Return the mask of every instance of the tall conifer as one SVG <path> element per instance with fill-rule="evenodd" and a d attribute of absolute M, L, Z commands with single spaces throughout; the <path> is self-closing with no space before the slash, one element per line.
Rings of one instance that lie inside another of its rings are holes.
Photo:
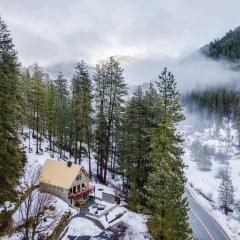
<path fill-rule="evenodd" d="M 1 88 L 0 95 L 0 190 L 0 203 L 6 200 L 8 200 L 11 195 L 12 190 L 16 181 L 21 164 L 21 159 L 19 150 L 18 146 L 19 142 L 18 135 L 18 131 L 21 118 L 20 114 L 22 113 L 19 92 L 19 87 L 18 87 L 20 83 L 19 78 L 19 65 L 10 34 L 9 30 L 4 22 L 0 16 L 0 90 Z"/>
<path fill-rule="evenodd" d="M 183 197 L 185 179 L 183 170 L 184 166 L 181 157 L 183 153 L 181 145 L 182 140 L 181 136 L 176 129 L 176 124 L 184 118 L 181 112 L 180 97 L 179 93 L 176 87 L 176 83 L 173 74 L 165 69 L 159 77 L 159 81 L 156 82 L 158 89 L 160 101 L 159 108 L 160 115 L 155 119 L 157 126 L 150 130 L 151 146 L 151 151 L 150 153 L 152 172 L 149 177 L 146 187 L 148 194 L 148 202 L 151 215 L 150 224 L 150 231 L 155 239 L 166 240 L 173 240 L 171 239 L 181 240 L 190 239 L 190 229 L 188 223 L 186 198 Z"/>

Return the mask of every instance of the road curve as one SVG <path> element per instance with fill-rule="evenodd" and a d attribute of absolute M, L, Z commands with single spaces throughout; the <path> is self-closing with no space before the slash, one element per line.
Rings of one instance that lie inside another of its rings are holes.
<path fill-rule="evenodd" d="M 205 211 L 196 201 L 191 195 L 187 189 L 186 190 L 186 194 L 188 199 L 189 207 L 190 209 L 188 213 L 190 224 L 191 227 L 194 234 L 194 237 L 198 240 L 230 240 L 230 238 L 223 229 L 210 214 Z"/>

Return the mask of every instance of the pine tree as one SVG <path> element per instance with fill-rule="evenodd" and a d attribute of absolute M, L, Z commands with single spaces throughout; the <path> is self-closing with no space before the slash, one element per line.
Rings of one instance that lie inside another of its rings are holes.
<path fill-rule="evenodd" d="M 116 136 L 113 134 L 116 133 L 117 122 L 118 122 L 117 118 L 124 104 L 124 97 L 127 93 L 127 89 L 126 84 L 123 77 L 123 70 L 118 62 L 111 56 L 108 62 L 96 67 L 96 72 L 94 76 L 97 106 L 96 105 L 97 113 L 97 124 L 96 135 L 98 152 L 97 157 L 99 159 L 100 173 L 100 177 L 104 183 L 106 182 L 107 172 L 109 168 L 109 158 L 111 159 L 111 154 Z"/>
<path fill-rule="evenodd" d="M 143 194 L 144 190 L 143 187 L 146 181 L 148 172 L 147 170 L 148 166 L 148 162 L 147 159 L 149 147 L 149 142 L 147 142 L 147 108 L 142 88 L 138 87 L 131 98 L 127 104 L 124 117 L 123 128 L 125 132 L 123 136 L 126 138 L 122 142 L 119 163 L 121 165 L 123 164 L 125 175 L 128 181 L 128 188 L 131 190 L 128 192 L 129 198 L 129 204 L 134 208 L 143 203 Z"/>
<path fill-rule="evenodd" d="M 54 141 L 56 133 L 56 115 L 57 97 L 56 88 L 52 80 L 49 80 L 46 87 L 47 88 L 46 95 L 46 122 L 48 134 L 49 146 L 49 150 L 54 152 Z"/>
<path fill-rule="evenodd" d="M 151 149 L 149 133 L 150 129 L 156 126 L 154 119 L 159 115 L 158 107 L 159 101 L 159 95 L 151 82 L 148 90 L 144 93 L 141 87 L 138 87 L 127 104 L 121 125 L 121 129 L 118 144 L 119 151 L 118 164 L 119 173 L 122 174 L 124 190 L 128 197 L 129 206 L 134 209 L 141 209 L 146 200 L 146 190 L 144 187 L 147 181 L 151 168 L 150 156 L 149 155 Z"/>
<path fill-rule="evenodd" d="M 150 154 L 152 171 L 148 179 L 146 186 L 148 202 L 151 216 L 150 223 L 150 231 L 155 239 L 165 240 L 180 239 L 190 239 L 190 229 L 188 223 L 186 198 L 183 197 L 185 179 L 183 170 L 184 166 L 181 157 L 183 153 L 181 145 L 182 140 L 181 136 L 176 130 L 176 124 L 185 118 L 184 117 L 181 112 L 180 96 L 176 87 L 176 83 L 173 74 L 165 69 L 159 77 L 159 81 L 156 82 L 159 94 L 159 111 L 161 114 L 155 119 L 157 126 L 151 129 L 149 132 L 151 140 L 151 150 Z"/>
<path fill-rule="evenodd" d="M 32 78 L 32 87 L 31 91 L 32 97 L 32 103 L 34 124 L 34 128 L 36 131 L 36 142 L 36 153 L 39 153 L 39 150 L 41 150 L 41 142 L 42 136 L 43 126 L 45 115 L 45 105 L 46 105 L 45 101 L 46 91 L 44 82 L 43 77 L 43 73 L 40 67 L 36 64 L 35 63 Z"/>
<path fill-rule="evenodd" d="M 56 113 L 56 132 L 57 144 L 59 149 L 60 159 L 62 156 L 62 152 L 66 147 L 66 143 L 67 135 L 66 137 L 67 131 L 67 125 L 66 120 L 67 116 L 66 111 L 67 113 L 68 100 L 68 96 L 67 81 L 64 77 L 62 73 L 60 72 L 56 80 L 54 80 L 56 87 L 57 98 Z"/>
<path fill-rule="evenodd" d="M 32 81 L 29 70 L 27 70 L 29 69 L 25 70 L 21 73 L 20 82 L 20 90 L 22 94 L 22 113 L 23 117 L 22 126 L 22 131 L 23 133 L 23 129 L 27 124 L 28 128 L 28 138 L 29 136 L 28 146 L 29 152 L 31 148 L 31 138 L 30 136 L 31 132 L 31 128 L 33 128 L 33 117 L 32 98 Z"/>
<path fill-rule="evenodd" d="M 191 148 L 191 156 L 193 160 L 194 161 L 196 162 L 199 168 L 200 169 L 204 171 L 210 170 L 212 165 L 211 158 L 211 153 L 212 149 L 205 145 L 202 145 L 200 141 L 198 140 L 197 140 L 193 142 Z"/>
<path fill-rule="evenodd" d="M 145 99 L 145 103 L 147 112 L 147 127 L 150 128 L 154 127 L 155 125 L 154 120 L 158 115 L 159 113 L 157 112 L 158 108 L 159 98 L 158 94 L 155 88 L 154 89 L 154 84 L 151 82 L 149 85 L 149 89 L 146 91 L 144 99 Z"/>
<path fill-rule="evenodd" d="M 97 177 L 103 180 L 103 168 L 104 160 L 105 162 L 107 157 L 106 154 L 106 144 L 107 132 L 106 109 L 106 93 L 107 89 L 105 75 L 104 68 L 100 67 L 102 66 L 97 65 L 96 70 L 94 75 L 95 89 L 96 113 L 96 117 L 95 122 L 96 127 L 94 136 L 95 140 L 95 150 L 96 154 L 95 157 L 97 161 Z"/>
<path fill-rule="evenodd" d="M 19 65 L 16 53 L 11 39 L 9 30 L 4 22 L 0 16 L 0 90 L 0 138 L 0 205 L 4 201 L 9 200 L 12 196 L 13 188 L 15 185 L 19 172 L 21 168 L 21 161 L 20 152 L 18 147 L 19 143 L 18 134 L 18 130 L 20 126 L 22 109 L 21 108 L 19 88 L 20 81 L 19 80 Z"/>
<path fill-rule="evenodd" d="M 76 71 L 74 76 L 72 80 L 72 111 L 73 123 L 72 125 L 74 129 L 73 133 L 75 146 L 75 159 L 79 158 L 79 163 L 81 160 L 82 153 L 84 148 L 82 143 L 86 143 L 87 147 L 87 153 L 89 161 L 89 172 L 91 177 L 91 154 L 90 156 L 92 141 L 92 119 L 91 115 L 92 111 L 92 85 L 90 77 L 88 71 L 87 66 L 83 61 L 80 63 L 78 63 L 75 69 Z M 78 141 L 81 144 L 78 151 Z"/>
<path fill-rule="evenodd" d="M 116 137 L 113 135 L 115 131 L 117 124 L 116 124 L 118 113 L 121 109 L 124 102 L 123 96 L 124 97 L 127 93 L 127 87 L 125 81 L 124 83 L 123 70 L 121 67 L 119 62 L 117 61 L 112 57 L 110 57 L 109 61 L 102 65 L 105 71 L 105 75 L 107 88 L 107 95 L 106 118 L 107 124 L 106 129 L 107 127 L 106 146 L 106 157 L 104 165 L 104 169 L 103 182 L 106 183 L 107 172 L 108 168 L 108 164 L 109 156 L 111 152 L 111 148 L 113 144 L 113 141 L 111 144 L 111 140 Z"/>
<path fill-rule="evenodd" d="M 29 110 L 28 101 L 30 94 L 30 88 L 31 78 L 28 70 L 21 72 L 19 82 L 19 90 L 17 90 L 21 93 L 20 97 L 21 97 L 20 103 L 21 101 L 22 117 L 22 124 L 21 122 L 22 128 L 22 133 L 23 135 L 23 131 L 24 125 L 28 124 L 28 112 Z"/>
<path fill-rule="evenodd" d="M 218 194 L 219 192 L 219 201 L 220 205 L 223 209 L 225 214 L 227 215 L 231 207 L 233 206 L 234 202 L 234 190 L 232 182 L 229 171 L 228 169 L 226 172 L 226 174 L 222 175 L 222 181 L 219 187 Z"/>

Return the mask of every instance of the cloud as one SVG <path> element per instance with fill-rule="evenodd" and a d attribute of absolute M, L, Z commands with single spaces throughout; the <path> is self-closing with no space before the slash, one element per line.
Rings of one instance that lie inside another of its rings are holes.
<path fill-rule="evenodd" d="M 156 81 L 158 78 L 164 67 L 167 67 L 174 75 L 177 82 L 179 88 L 181 92 L 189 91 L 195 88 L 202 88 L 225 84 L 230 84 L 234 83 L 239 82 L 240 78 L 240 72 L 232 70 L 232 66 L 230 64 L 223 61 L 214 61 L 210 59 L 205 57 L 197 51 L 187 57 L 183 58 L 154 58 L 138 60 L 125 66 L 125 77 L 130 85 L 133 86 L 137 83 L 146 85 L 146 82 L 151 81 Z"/>
<path fill-rule="evenodd" d="M 216 37 L 223 35 L 227 30 L 239 24 L 240 18 L 238 11 L 240 4 L 239 0 L 222 1 L 214 0 L 210 1 L 206 0 L 199 1 L 185 0 L 154 1 L 138 0 L 83 0 L 79 1 L 71 0 L 54 0 L 48 1 L 26 0 L 0 0 L 0 13 L 8 25 L 12 33 L 16 47 L 19 53 L 20 60 L 26 65 L 36 61 L 43 65 L 48 65 L 60 62 L 71 61 L 82 58 L 92 63 L 111 55 L 128 55 L 140 58 L 149 58 L 178 57 L 189 53 Z"/>

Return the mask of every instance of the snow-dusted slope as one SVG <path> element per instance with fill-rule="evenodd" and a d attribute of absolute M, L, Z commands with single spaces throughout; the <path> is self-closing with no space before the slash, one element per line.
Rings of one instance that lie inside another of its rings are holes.
<path fill-rule="evenodd" d="M 29 129 L 24 129 L 24 134 L 22 138 L 21 145 L 22 149 L 25 151 L 27 159 L 24 169 L 24 174 L 19 180 L 19 184 L 16 188 L 20 191 L 26 190 L 32 183 L 33 177 L 38 169 L 39 170 L 47 159 L 53 159 L 58 160 L 60 154 L 49 152 L 48 140 L 44 139 L 41 146 L 43 150 L 41 154 L 36 154 L 36 140 L 32 138 L 30 133 L 30 145 L 28 136 L 29 134 Z M 143 215 L 132 212 L 123 206 L 118 206 L 113 211 L 108 214 L 108 222 L 103 215 L 103 217 L 99 219 L 106 228 L 121 222 L 127 226 L 124 239 L 129 239 L 128 236 L 134 240 L 146 239 L 148 238 L 146 222 L 147 218 Z M 97 227 L 94 223 L 81 217 L 76 217 L 68 225 L 68 231 L 67 235 L 71 235 L 82 236 L 86 235 L 91 236 L 95 236 L 101 234 L 102 230 Z M 65 211 L 71 211 L 72 215 L 77 214 L 76 210 L 72 208 L 60 199 L 55 198 L 54 203 L 58 216 L 58 220 L 60 220 Z M 108 192 L 115 192 L 114 186 L 118 188 L 121 183 L 120 177 L 118 175 L 113 181 L 109 173 L 108 178 L 109 186 L 107 186 L 97 183 L 93 180 L 92 184 L 95 184 L 97 190 L 100 189 L 104 189 Z M 21 223 L 21 214 L 19 209 L 12 215 L 13 221 L 15 226 Z M 2 237 L 1 240 L 5 240 L 10 239 L 14 240 L 21 239 L 22 235 L 21 233 L 16 233 L 11 236 Z M 92 171 L 96 173 L 96 163 L 92 155 Z M 82 165 L 88 170 L 88 158 L 83 159 Z M 55 225 L 45 233 L 51 233 L 58 222 L 57 220 Z M 110 223 L 109 222 L 117 217 L 118 214 L 123 214 L 120 218 Z M 64 158 L 73 161 L 73 160 L 66 152 Z M 6 205 L 9 205 L 9 209 L 16 204 L 7 202 Z M 0 206 L 0 212 L 6 207 Z M 96 197 L 99 192 L 96 191 Z M 38 189 L 34 191 L 39 191 Z"/>
<path fill-rule="evenodd" d="M 208 212 L 212 214 L 225 229 L 235 237 L 234 239 L 240 239 L 239 231 L 240 229 L 240 214 L 236 208 L 235 208 L 233 213 L 226 217 L 219 208 L 218 197 L 218 190 L 221 180 L 219 176 L 228 166 L 233 184 L 234 188 L 235 203 L 240 202 L 240 148 L 238 144 L 239 141 L 237 132 L 232 122 L 225 121 L 222 127 L 218 128 L 210 118 L 205 120 L 198 115 L 186 114 L 186 120 L 181 124 L 180 129 L 183 134 L 185 141 L 183 145 L 185 153 L 183 158 L 185 163 L 187 166 L 185 173 L 189 183 L 192 184 L 195 190 L 195 195 L 198 199 L 197 200 L 206 208 Z M 197 148 L 192 146 L 195 144 L 201 145 L 202 151 L 200 155 L 200 162 L 204 157 L 206 153 L 207 165 L 206 169 L 202 169 L 202 165 L 197 162 L 195 158 Z M 206 196 L 210 201 L 206 200 L 201 194 L 196 194 L 196 192 L 199 192 Z"/>
<path fill-rule="evenodd" d="M 218 176 L 219 171 L 222 169 L 226 169 L 228 163 L 235 191 L 235 200 L 240 200 L 240 188 L 239 184 L 240 178 L 240 148 L 238 145 L 238 138 L 236 129 L 234 129 L 232 123 L 226 123 L 220 128 L 216 128 L 214 123 L 206 125 L 201 128 L 195 128 L 194 122 L 190 123 L 190 119 L 187 120 L 182 127 L 183 134 L 185 139 L 184 146 L 185 153 L 184 157 L 184 161 L 188 167 L 185 172 L 189 182 L 192 182 L 195 187 L 200 189 L 209 197 L 216 202 L 218 198 L 218 187 L 221 180 Z M 200 142 L 201 146 L 206 146 L 212 151 L 208 156 L 208 160 L 210 163 L 209 169 L 203 170 L 199 168 L 193 157 L 194 153 L 191 145 L 195 142 Z"/>

